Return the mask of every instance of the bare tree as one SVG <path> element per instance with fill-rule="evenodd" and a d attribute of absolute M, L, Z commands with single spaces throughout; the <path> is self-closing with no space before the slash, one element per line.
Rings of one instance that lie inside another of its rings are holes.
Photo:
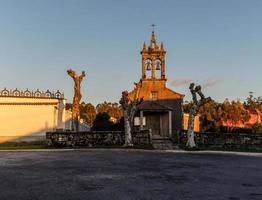
<path fill-rule="evenodd" d="M 190 91 L 192 95 L 193 102 L 189 112 L 188 128 L 187 135 L 187 147 L 192 148 L 193 148 L 196 146 L 194 136 L 194 120 L 197 113 L 200 107 L 201 106 L 206 102 L 210 100 L 210 97 L 206 98 L 205 97 L 202 92 L 201 90 L 201 86 L 196 86 L 196 88 L 194 83 L 191 83 L 189 87 Z M 197 93 L 200 97 L 200 100 L 197 100 Z"/>
<path fill-rule="evenodd" d="M 70 69 L 68 70 L 67 71 L 68 75 L 73 78 L 74 82 L 74 93 L 73 102 L 72 115 L 73 121 L 72 126 L 72 130 L 77 131 L 79 131 L 79 127 L 80 111 L 79 107 L 80 101 L 82 97 L 81 92 L 81 84 L 82 80 L 85 76 L 85 72 L 83 70 L 82 73 L 80 76 L 77 76 L 76 72 L 71 69 Z"/>
<path fill-rule="evenodd" d="M 121 105 L 123 109 L 124 113 L 125 131 L 125 142 L 124 146 L 133 146 L 132 137 L 131 131 L 132 131 L 134 117 L 137 109 L 137 107 L 142 101 L 142 99 L 136 99 L 132 101 L 131 102 L 128 98 L 128 92 L 123 90 L 121 99 L 119 102 Z"/>

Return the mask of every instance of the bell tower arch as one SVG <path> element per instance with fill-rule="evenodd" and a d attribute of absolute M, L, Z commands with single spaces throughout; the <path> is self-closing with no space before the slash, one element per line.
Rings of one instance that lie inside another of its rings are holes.
<path fill-rule="evenodd" d="M 153 29 L 151 36 L 151 40 L 149 46 L 147 47 L 145 41 L 141 52 L 142 60 L 142 80 L 166 80 L 165 73 L 165 56 L 166 52 L 164 48 L 163 41 L 159 47 L 156 41 L 155 36 L 154 30 Z"/>

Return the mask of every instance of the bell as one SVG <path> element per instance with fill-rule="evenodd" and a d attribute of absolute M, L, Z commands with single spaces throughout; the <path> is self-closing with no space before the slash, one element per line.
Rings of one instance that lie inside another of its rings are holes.
<path fill-rule="evenodd" d="M 160 70 L 160 63 L 158 61 L 156 64 L 156 70 Z"/>
<path fill-rule="evenodd" d="M 152 64 L 148 63 L 146 65 L 146 70 L 149 71 L 151 70 L 151 65 Z"/>

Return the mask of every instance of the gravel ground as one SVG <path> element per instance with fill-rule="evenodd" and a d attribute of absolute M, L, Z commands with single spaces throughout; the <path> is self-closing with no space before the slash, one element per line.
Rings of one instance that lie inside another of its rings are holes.
<path fill-rule="evenodd" d="M 262 200 L 262 157 L 256 156 L 249 156 L 196 153 L 192 154 L 168 152 L 142 151 L 112 150 L 84 150 L 80 151 L 73 151 L 43 152 L 39 151 L 33 152 L 0 152 L 0 200 L 72 200 L 77 199 L 82 200 L 101 199 L 105 200 L 110 199 L 195 199 L 197 200 L 208 199 L 220 200 L 218 199 L 236 200 L 240 199 L 257 200 Z"/>

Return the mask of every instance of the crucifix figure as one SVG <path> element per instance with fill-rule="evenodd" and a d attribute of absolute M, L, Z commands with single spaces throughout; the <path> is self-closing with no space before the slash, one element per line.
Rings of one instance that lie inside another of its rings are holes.
<path fill-rule="evenodd" d="M 79 127 L 80 113 L 79 107 L 80 101 L 82 97 L 80 89 L 81 89 L 81 84 L 82 80 L 85 76 L 85 72 L 83 70 L 82 73 L 80 76 L 77 76 L 76 72 L 71 69 L 70 69 L 68 70 L 67 71 L 68 75 L 73 78 L 74 82 L 74 95 L 73 100 L 72 117 L 72 121 L 73 119 L 72 126 L 72 130 L 75 131 L 79 131 Z"/>

